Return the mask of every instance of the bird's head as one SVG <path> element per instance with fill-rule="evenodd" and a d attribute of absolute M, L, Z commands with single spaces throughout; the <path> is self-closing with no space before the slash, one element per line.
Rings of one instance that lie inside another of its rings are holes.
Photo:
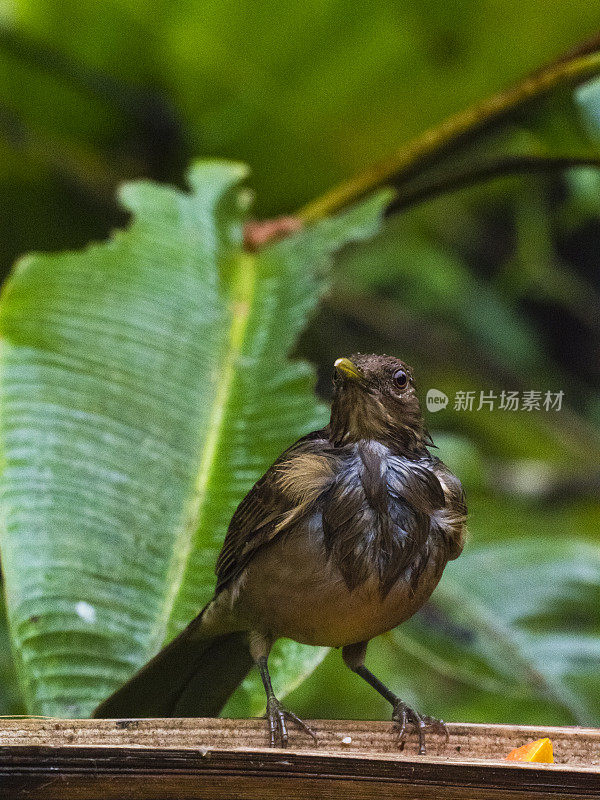
<path fill-rule="evenodd" d="M 414 384 L 412 370 L 408 365 L 395 357 L 371 354 L 354 354 L 348 358 L 340 358 L 335 362 L 334 391 L 330 425 L 332 440 L 337 444 L 365 439 L 375 439 L 407 451 L 418 450 L 432 443 L 425 428 Z"/>

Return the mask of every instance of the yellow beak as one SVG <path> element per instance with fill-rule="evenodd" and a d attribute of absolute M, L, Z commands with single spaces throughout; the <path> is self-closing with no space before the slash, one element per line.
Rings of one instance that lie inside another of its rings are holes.
<path fill-rule="evenodd" d="M 342 374 L 346 377 L 353 380 L 359 380 L 364 377 L 350 359 L 346 358 L 339 358 L 334 362 L 334 367 Z"/>

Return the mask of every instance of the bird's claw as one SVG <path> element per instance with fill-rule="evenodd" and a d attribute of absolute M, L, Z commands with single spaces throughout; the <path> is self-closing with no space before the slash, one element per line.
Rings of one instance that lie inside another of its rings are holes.
<path fill-rule="evenodd" d="M 274 696 L 267 701 L 267 708 L 265 716 L 268 722 L 271 747 L 279 746 L 285 748 L 288 743 L 288 733 L 286 724 L 286 720 L 293 722 L 299 728 L 312 737 L 316 743 L 317 737 L 314 731 L 301 719 L 292 712 L 283 707 L 281 703 Z"/>
<path fill-rule="evenodd" d="M 394 705 L 392 716 L 393 722 L 398 734 L 398 740 L 403 746 L 410 727 L 418 734 L 419 740 L 419 754 L 423 756 L 426 752 L 425 734 L 428 730 L 434 732 L 439 733 L 444 735 L 447 743 L 449 739 L 448 731 L 444 722 L 433 717 L 421 715 L 401 700 Z"/>

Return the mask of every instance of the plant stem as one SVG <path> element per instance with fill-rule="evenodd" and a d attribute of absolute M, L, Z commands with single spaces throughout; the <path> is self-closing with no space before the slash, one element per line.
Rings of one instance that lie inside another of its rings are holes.
<path fill-rule="evenodd" d="M 530 75 L 515 86 L 499 92 L 487 99 L 451 116 L 396 151 L 387 159 L 372 166 L 362 173 L 338 185 L 297 212 L 297 216 L 305 223 L 310 223 L 334 213 L 392 180 L 396 182 L 410 178 L 421 168 L 439 160 L 465 141 L 469 140 L 533 100 L 542 97 L 554 89 L 567 84 L 580 83 L 600 72 L 600 52 L 593 52 L 573 59 L 552 64 Z"/>
<path fill-rule="evenodd" d="M 486 180 L 520 174 L 538 172 L 543 173 L 559 171 L 574 168 L 600 168 L 600 157 L 586 156 L 548 156 L 526 155 L 508 155 L 477 163 L 467 170 L 455 170 L 435 178 L 429 182 L 410 186 L 399 192 L 388 208 L 389 213 L 397 212 L 440 195 L 456 191 Z"/>

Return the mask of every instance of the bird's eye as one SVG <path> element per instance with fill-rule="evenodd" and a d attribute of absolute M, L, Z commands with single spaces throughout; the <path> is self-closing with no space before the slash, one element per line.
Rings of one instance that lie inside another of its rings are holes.
<path fill-rule="evenodd" d="M 406 388 L 409 379 L 407 374 L 405 370 L 399 369 L 394 373 L 393 378 L 394 383 L 397 388 L 402 389 Z"/>

